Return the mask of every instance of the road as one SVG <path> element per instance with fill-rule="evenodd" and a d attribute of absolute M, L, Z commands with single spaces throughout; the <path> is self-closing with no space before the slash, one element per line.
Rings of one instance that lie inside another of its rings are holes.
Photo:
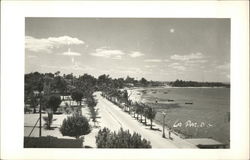
<path fill-rule="evenodd" d="M 161 126 L 155 124 L 154 128 L 160 130 L 150 130 L 150 126 L 146 126 L 139 122 L 137 120 L 127 113 L 123 111 L 117 106 L 112 103 L 103 97 L 102 97 L 100 92 L 96 92 L 95 94 L 98 101 L 98 103 L 96 107 L 99 109 L 99 114 L 100 118 L 99 120 L 99 124 L 102 128 L 106 127 L 114 131 L 118 131 L 121 127 L 126 130 L 128 129 L 131 133 L 136 132 L 142 135 L 142 137 L 150 141 L 152 146 L 152 148 L 196 148 L 195 146 L 191 144 L 177 136 L 172 134 L 172 136 L 173 140 L 168 139 L 166 138 L 162 138 L 162 135 Z M 166 129 L 166 136 L 168 137 L 167 131 Z"/>

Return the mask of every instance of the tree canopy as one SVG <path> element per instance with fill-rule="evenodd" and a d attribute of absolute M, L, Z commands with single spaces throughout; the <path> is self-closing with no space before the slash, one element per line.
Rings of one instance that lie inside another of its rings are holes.
<path fill-rule="evenodd" d="M 55 111 L 56 113 L 57 109 L 61 103 L 61 99 L 60 96 L 56 95 L 53 95 L 49 96 L 47 103 L 47 108 L 49 108 L 53 110 L 54 113 Z"/>
<path fill-rule="evenodd" d="M 81 102 L 83 97 L 84 96 L 82 91 L 78 90 L 76 90 L 72 92 L 71 95 L 72 100 L 73 100 L 80 103 L 81 106 Z"/>

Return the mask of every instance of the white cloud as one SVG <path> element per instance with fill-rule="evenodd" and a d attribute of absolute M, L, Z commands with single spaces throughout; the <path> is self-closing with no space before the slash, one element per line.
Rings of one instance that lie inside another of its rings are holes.
<path fill-rule="evenodd" d="M 198 52 L 199 53 L 193 53 L 186 55 L 178 55 L 176 54 L 171 56 L 170 58 L 173 60 L 178 60 L 182 61 L 200 59 L 204 58 L 203 54 Z"/>
<path fill-rule="evenodd" d="M 162 60 L 160 59 L 147 59 L 143 61 L 148 62 L 157 63 L 162 62 Z"/>
<path fill-rule="evenodd" d="M 121 56 L 125 54 L 123 51 L 119 50 L 115 50 L 103 48 L 99 48 L 101 49 L 95 49 L 97 50 L 93 53 L 90 53 L 90 55 L 100 57 L 115 59 L 120 59 L 123 57 Z"/>
<path fill-rule="evenodd" d="M 155 68 L 157 66 L 155 65 L 146 65 L 143 67 L 148 68 Z"/>
<path fill-rule="evenodd" d="M 69 56 L 80 56 L 81 54 L 77 52 L 63 52 L 62 55 Z"/>
<path fill-rule="evenodd" d="M 207 60 L 203 59 L 199 59 L 197 60 L 192 60 L 186 61 L 183 63 L 187 66 L 193 67 L 198 66 L 202 67 L 200 66 L 204 65 L 205 62 L 206 64 Z"/>
<path fill-rule="evenodd" d="M 216 66 L 217 69 L 225 70 L 229 70 L 230 68 L 230 63 L 224 63 L 224 64 Z"/>
<path fill-rule="evenodd" d="M 174 69 L 181 70 L 182 71 L 186 70 L 186 67 L 181 65 L 182 64 L 176 63 L 172 63 L 168 65 L 170 67 Z"/>
<path fill-rule="evenodd" d="M 56 37 L 42 38 L 41 39 L 35 38 L 31 36 L 26 36 L 25 39 L 25 47 L 26 49 L 34 52 L 38 52 L 42 51 L 43 52 L 47 52 L 49 53 L 53 50 L 51 49 L 57 48 L 64 45 L 78 45 L 83 44 L 85 43 L 77 38 L 74 38 L 67 36 Z"/>
<path fill-rule="evenodd" d="M 143 56 L 144 54 L 140 52 L 136 51 L 135 51 L 130 54 L 128 55 L 133 58 L 134 58 Z"/>
<path fill-rule="evenodd" d="M 90 66 L 79 64 L 78 62 L 74 62 L 74 64 L 72 65 L 64 66 L 60 66 L 60 69 L 69 70 L 69 71 L 73 70 L 78 71 L 92 71 L 96 68 L 94 68 Z"/>

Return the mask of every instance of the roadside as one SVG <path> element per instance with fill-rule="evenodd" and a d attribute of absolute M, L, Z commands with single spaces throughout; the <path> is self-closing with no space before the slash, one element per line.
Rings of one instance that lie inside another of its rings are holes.
<path fill-rule="evenodd" d="M 111 130 L 116 131 L 120 129 L 121 127 L 126 130 L 127 129 L 131 131 L 129 132 L 136 132 L 142 135 L 142 137 L 147 139 L 151 142 L 152 148 L 197 148 L 197 147 L 184 140 L 177 136 L 173 134 L 170 136 L 174 139 L 171 140 L 167 138 L 162 138 L 162 128 L 160 125 L 154 124 L 154 130 L 150 130 L 150 126 L 146 126 L 141 123 L 140 124 L 137 120 L 127 113 L 123 112 L 120 108 L 109 101 L 102 97 L 100 92 L 96 92 L 95 94 L 98 101 L 98 103 L 96 107 L 99 109 L 99 115 L 102 119 L 99 119 L 99 125 L 101 128 L 106 127 L 110 128 Z M 165 133 L 166 131 L 166 137 L 168 137 L 168 131 L 166 128 Z"/>

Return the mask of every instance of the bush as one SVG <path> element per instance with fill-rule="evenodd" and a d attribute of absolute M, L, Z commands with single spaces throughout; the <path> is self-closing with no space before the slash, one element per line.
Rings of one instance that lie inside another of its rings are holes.
<path fill-rule="evenodd" d="M 119 133 L 113 132 L 112 132 L 107 128 L 103 128 L 105 129 L 99 130 L 97 137 L 96 135 L 96 140 L 97 148 L 151 148 L 151 146 L 150 142 L 145 139 L 142 139 L 140 134 L 134 132 L 133 134 L 130 134 L 129 130 L 125 130 L 125 132 L 122 128 L 117 132 Z"/>
<path fill-rule="evenodd" d="M 61 132 L 63 136 L 68 136 L 78 138 L 82 135 L 85 135 L 90 133 L 91 132 L 91 128 L 88 121 L 86 117 L 83 116 L 78 114 L 74 114 L 73 116 L 67 117 L 67 119 L 64 119 L 61 127 L 60 128 L 60 132 Z"/>

